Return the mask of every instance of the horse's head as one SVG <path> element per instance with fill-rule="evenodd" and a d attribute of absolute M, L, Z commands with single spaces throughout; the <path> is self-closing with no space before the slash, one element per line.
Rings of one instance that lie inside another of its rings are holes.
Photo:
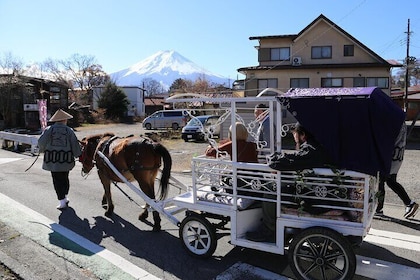
<path fill-rule="evenodd" d="M 94 166 L 95 164 L 94 159 L 96 150 L 102 138 L 106 136 L 111 136 L 114 134 L 107 133 L 106 134 L 102 134 L 85 137 L 80 141 L 79 141 L 82 147 L 82 153 L 80 157 L 79 158 L 79 162 L 83 163 L 82 164 L 82 171 L 85 173 L 89 173 Z"/>

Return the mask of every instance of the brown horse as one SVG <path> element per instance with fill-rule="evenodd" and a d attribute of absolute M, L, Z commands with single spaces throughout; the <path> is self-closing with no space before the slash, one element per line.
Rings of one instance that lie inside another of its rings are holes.
<path fill-rule="evenodd" d="M 154 183 L 163 158 L 164 165 L 160 181 L 160 191 L 159 200 L 165 199 L 167 195 L 172 163 L 171 155 L 166 148 L 162 145 L 146 138 L 136 137 L 131 136 L 123 138 L 116 137 L 113 133 L 105 133 L 83 138 L 81 142 L 82 146 L 82 154 L 79 159 L 83 166 L 82 171 L 87 174 L 96 165 L 100 179 L 104 188 L 104 194 L 102 200 L 102 206 L 106 209 L 105 216 L 109 217 L 113 214 L 114 206 L 112 199 L 110 186 L 111 182 L 121 182 L 121 180 L 106 164 L 103 159 L 99 156 L 98 151 L 102 152 L 122 175 L 130 182 L 136 180 L 144 193 L 152 199 L 155 199 Z M 153 216 L 154 222 L 153 231 L 158 231 L 161 229 L 160 222 L 161 220 L 158 211 L 153 211 Z M 148 207 L 146 207 L 142 214 L 139 215 L 139 220 L 145 221 L 148 216 Z"/>

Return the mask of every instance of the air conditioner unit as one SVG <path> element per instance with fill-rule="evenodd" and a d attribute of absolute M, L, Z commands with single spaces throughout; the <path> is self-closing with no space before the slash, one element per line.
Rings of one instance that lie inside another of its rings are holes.
<path fill-rule="evenodd" d="M 302 60 L 301 57 L 293 57 L 292 60 L 292 65 L 295 66 L 300 66 L 302 64 Z"/>

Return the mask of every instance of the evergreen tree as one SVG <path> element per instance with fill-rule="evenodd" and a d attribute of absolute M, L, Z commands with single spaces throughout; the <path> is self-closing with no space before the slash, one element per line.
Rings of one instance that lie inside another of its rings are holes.
<path fill-rule="evenodd" d="M 128 109 L 129 102 L 126 95 L 121 88 L 119 88 L 114 82 L 110 82 L 105 85 L 105 88 L 98 100 L 98 107 L 104 109 L 105 109 L 105 117 L 108 119 L 122 119 L 125 115 Z"/>

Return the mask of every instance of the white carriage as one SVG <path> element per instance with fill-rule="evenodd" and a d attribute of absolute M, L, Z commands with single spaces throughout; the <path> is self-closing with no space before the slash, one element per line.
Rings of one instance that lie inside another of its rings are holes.
<path fill-rule="evenodd" d="M 231 244 L 277 254 L 288 254 L 290 266 L 298 279 L 352 279 L 356 268 L 356 259 L 353 247 L 361 243 L 369 230 L 377 204 L 378 175 L 381 164 L 372 159 L 370 163 L 366 163 L 368 173 L 347 169 L 317 168 L 294 171 L 278 171 L 271 169 L 265 161 L 267 157 L 263 156 L 260 163 L 237 162 L 236 131 L 232 130 L 232 160 L 227 155 L 214 158 L 210 158 L 203 155 L 192 158 L 192 186 L 184 193 L 161 202 L 155 202 L 143 196 L 151 206 L 179 226 L 179 236 L 185 249 L 192 255 L 203 258 L 209 257 L 215 252 L 217 240 L 216 230 L 224 228 L 229 222 Z M 240 98 L 210 98 L 198 95 L 179 95 L 167 100 L 174 103 L 174 107 L 197 113 L 199 110 L 188 108 L 192 104 L 213 104 L 220 116 L 219 121 L 221 138 L 226 137 L 226 132 L 231 124 L 239 121 L 245 124 L 250 135 L 249 141 L 256 142 L 261 154 L 266 155 L 276 152 L 282 152 L 283 140 L 291 126 L 282 122 L 284 110 L 289 110 L 297 117 L 308 118 L 307 115 L 298 116 L 301 104 L 292 104 L 294 99 L 309 98 L 305 100 L 304 108 L 319 115 L 325 114 L 326 108 L 306 108 L 312 102 L 310 98 L 321 98 L 314 100 L 314 106 L 323 102 L 334 102 L 333 107 L 342 106 L 344 100 L 349 100 L 352 106 L 376 106 L 379 99 L 383 110 L 394 109 L 383 92 L 375 88 L 363 88 L 361 89 L 322 90 L 311 89 L 283 94 L 273 89 L 264 90 L 276 95 Z M 276 219 L 276 231 L 274 239 L 266 242 L 255 242 L 246 239 L 246 233 L 257 229 L 261 223 L 263 212 L 262 205 L 268 202 L 275 203 Z M 270 116 L 271 146 L 258 142 L 256 131 L 258 125 L 253 116 L 254 106 L 260 103 L 267 104 L 267 112 Z M 309 198 L 315 207 L 323 209 L 322 214 L 309 213 L 301 210 L 299 202 Z M 217 146 L 216 141 L 210 136 L 215 127 L 202 127 L 212 145 Z M 316 123 L 316 116 L 313 120 L 304 122 L 304 126 L 322 126 L 326 123 Z M 376 135 L 369 129 L 373 120 L 364 120 L 368 123 L 362 133 Z M 393 142 L 392 138 L 380 154 L 386 154 Z M 178 220 L 175 215 L 181 212 L 187 213 L 182 220 Z M 387 124 L 389 129 L 398 132 L 399 128 L 394 125 Z M 332 128 L 321 128 L 319 134 Z M 360 155 L 362 160 L 373 155 Z M 340 131 L 353 128 L 339 127 Z M 358 166 L 353 161 L 349 166 Z M 389 115 L 393 112 L 381 112 Z M 342 144 L 345 151 L 347 144 Z M 353 149 L 352 153 L 361 152 Z M 382 102 L 387 104 L 384 108 Z M 356 122 L 361 120 L 356 117 Z M 364 116 L 358 116 L 363 120 Z"/>

